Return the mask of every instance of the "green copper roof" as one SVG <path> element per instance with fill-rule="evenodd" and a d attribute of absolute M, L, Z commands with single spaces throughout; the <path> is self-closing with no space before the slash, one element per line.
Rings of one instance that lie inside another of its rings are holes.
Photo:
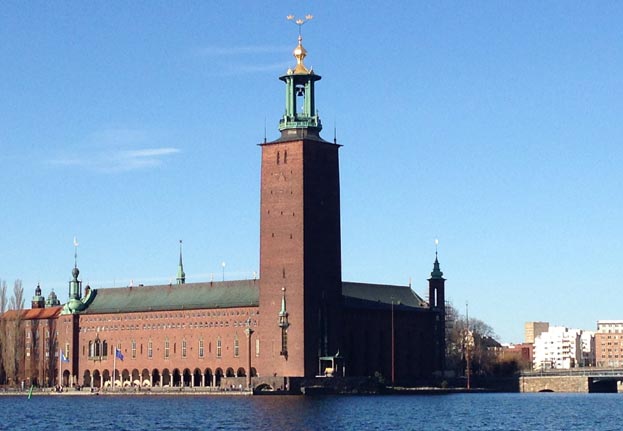
<path fill-rule="evenodd" d="M 259 280 L 241 280 L 235 281 L 162 285 L 133 287 L 92 289 L 89 293 L 89 306 L 80 314 L 118 313 L 213 308 L 254 307 L 259 306 Z M 427 303 L 407 286 L 388 285 L 342 282 L 342 292 L 347 305 L 366 308 L 391 305 L 392 301 L 397 308 L 428 308 Z"/>
<path fill-rule="evenodd" d="M 403 308 L 407 307 L 412 308 L 428 308 L 428 304 L 411 289 L 410 286 L 388 285 L 347 282 L 346 282 L 342 282 L 342 292 L 347 306 L 371 308 L 391 306 L 392 301 L 395 307 Z"/>
<path fill-rule="evenodd" d="M 242 280 L 238 281 L 195 283 L 135 287 L 95 289 L 92 293 L 94 297 L 91 303 L 82 314 L 136 312 L 172 310 L 208 308 L 255 307 L 259 304 L 258 280 Z"/>
<path fill-rule="evenodd" d="M 443 273 L 440 269 L 440 266 L 437 258 L 437 254 L 436 252 L 436 257 L 435 259 L 433 271 L 431 273 L 431 279 L 442 279 L 443 277 Z"/>

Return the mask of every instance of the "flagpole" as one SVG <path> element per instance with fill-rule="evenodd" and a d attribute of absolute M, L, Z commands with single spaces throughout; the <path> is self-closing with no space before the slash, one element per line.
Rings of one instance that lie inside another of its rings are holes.
<path fill-rule="evenodd" d="M 114 391 L 115 378 L 116 368 L 116 356 L 117 350 L 116 345 L 114 349 L 113 364 L 112 383 L 112 391 Z"/>

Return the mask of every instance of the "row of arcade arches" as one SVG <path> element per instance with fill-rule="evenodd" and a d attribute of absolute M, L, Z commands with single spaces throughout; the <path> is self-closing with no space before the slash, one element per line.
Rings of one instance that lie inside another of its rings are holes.
<path fill-rule="evenodd" d="M 242 367 L 237 369 L 231 368 L 224 369 L 219 367 L 214 370 L 210 368 L 181 369 L 175 368 L 171 370 L 167 368 L 148 370 L 129 369 L 115 370 L 114 378 L 112 378 L 112 371 L 108 369 L 85 370 L 80 383 L 84 387 L 100 388 L 113 386 L 118 387 L 220 387 L 223 378 L 246 377 L 248 372 Z M 63 374 L 63 386 L 69 386 L 71 375 L 67 369 Z M 255 368 L 251 368 L 250 377 L 257 377 L 257 372 Z"/>

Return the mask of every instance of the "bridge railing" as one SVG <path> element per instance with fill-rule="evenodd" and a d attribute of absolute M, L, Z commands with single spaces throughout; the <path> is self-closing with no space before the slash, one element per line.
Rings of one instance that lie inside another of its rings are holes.
<path fill-rule="evenodd" d="M 558 369 L 551 369 L 536 371 L 525 371 L 520 374 L 523 377 L 569 376 L 603 377 L 623 377 L 623 368 L 612 368 L 590 367 L 578 367 L 580 368 Z"/>

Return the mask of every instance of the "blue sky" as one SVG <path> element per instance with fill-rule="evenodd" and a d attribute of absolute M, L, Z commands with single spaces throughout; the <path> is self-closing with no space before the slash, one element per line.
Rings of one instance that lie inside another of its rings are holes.
<path fill-rule="evenodd" d="M 292 64 L 298 29 L 284 17 L 312 13 L 316 17 L 302 28 L 309 65 L 324 78 L 317 84 L 317 107 L 324 125 L 323 137 L 332 140 L 335 125 L 341 150 L 343 276 L 345 280 L 406 284 L 412 277 L 414 290 L 424 297 L 434 257 L 434 238 L 439 238 L 439 258 L 447 279 L 447 297 L 462 311 L 469 300 L 470 314 L 489 323 L 503 341 L 521 342 L 524 321 L 536 320 L 593 330 L 597 319 L 622 319 L 620 304 L 623 281 L 623 119 L 623 2 L 379 2 L 362 6 L 360 2 L 226 2 L 3 2 L 0 7 L 0 197 L 0 279 L 22 279 L 29 300 L 38 281 L 46 296 L 53 288 L 64 301 L 73 261 L 73 237 L 78 237 L 81 278 L 95 288 L 166 282 L 175 277 L 179 239 L 184 239 L 184 259 L 188 282 L 220 278 L 224 261 L 226 279 L 251 278 L 259 266 L 259 141 L 278 137 L 277 125 L 284 108 L 284 87 L 277 78 Z"/>

